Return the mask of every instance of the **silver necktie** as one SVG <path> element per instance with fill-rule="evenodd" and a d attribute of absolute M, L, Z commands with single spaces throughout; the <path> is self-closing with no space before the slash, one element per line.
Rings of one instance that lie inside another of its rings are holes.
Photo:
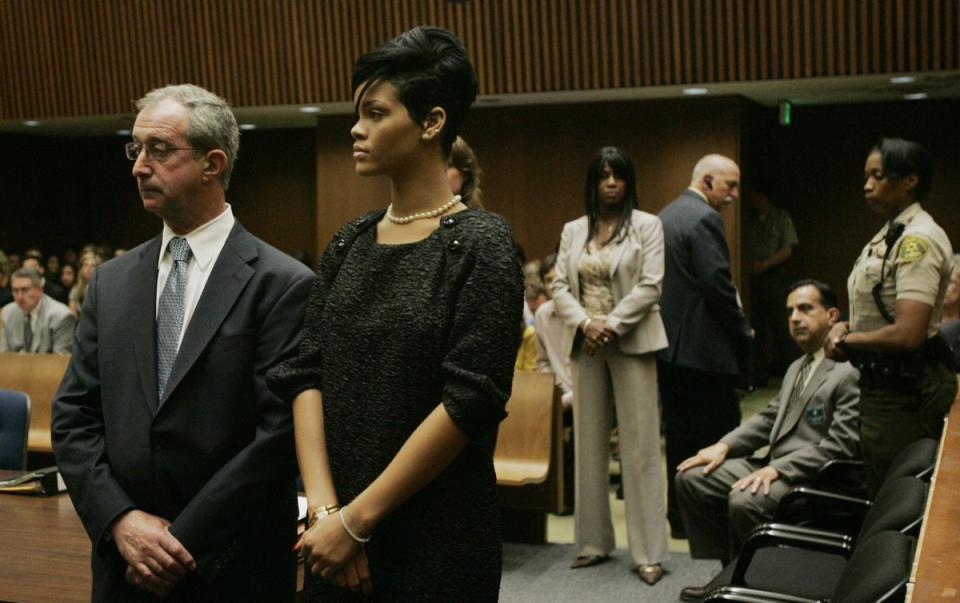
<path fill-rule="evenodd" d="M 178 352 L 180 334 L 184 317 L 184 300 L 188 276 L 187 269 L 191 254 L 191 250 L 185 238 L 176 237 L 171 239 L 168 246 L 172 261 L 172 265 L 165 285 L 159 300 L 157 316 L 157 376 L 158 398 L 162 399 L 171 370 Z"/>

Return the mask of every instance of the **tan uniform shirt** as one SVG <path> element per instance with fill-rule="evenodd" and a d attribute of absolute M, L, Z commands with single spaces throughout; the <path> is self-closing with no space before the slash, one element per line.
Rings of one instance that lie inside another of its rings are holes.
<path fill-rule="evenodd" d="M 882 279 L 881 298 L 889 313 L 894 317 L 896 300 L 903 299 L 915 300 L 934 306 L 927 330 L 928 337 L 937 331 L 944 295 L 949 281 L 952 250 L 949 238 L 917 202 L 902 211 L 893 221 L 905 224 L 904 232 L 895 243 L 884 264 L 883 259 L 887 249 L 884 239 L 889 228 L 889 223 L 882 228 L 865 247 L 856 261 L 847 283 L 850 302 L 850 326 L 852 331 L 873 331 L 889 324 L 876 305 L 872 292 L 874 285 Z"/>

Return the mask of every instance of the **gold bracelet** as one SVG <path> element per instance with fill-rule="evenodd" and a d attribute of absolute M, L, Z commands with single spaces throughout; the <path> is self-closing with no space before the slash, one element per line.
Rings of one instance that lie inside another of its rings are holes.
<path fill-rule="evenodd" d="M 308 527 L 313 527 L 319 519 L 330 515 L 340 510 L 340 505 L 336 504 L 332 504 L 328 505 L 322 505 L 309 508 L 308 519 Z"/>

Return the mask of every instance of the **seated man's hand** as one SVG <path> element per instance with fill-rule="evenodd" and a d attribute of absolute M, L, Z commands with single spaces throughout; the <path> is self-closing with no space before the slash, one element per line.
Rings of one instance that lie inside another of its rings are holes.
<path fill-rule="evenodd" d="M 167 594 L 180 579 L 196 568 L 196 562 L 187 550 L 168 529 L 170 522 L 166 519 L 137 510 L 132 510 L 121 516 L 111 528 L 113 538 L 120 553 L 129 566 L 126 575 L 128 583 L 159 596 Z"/>
<path fill-rule="evenodd" d="M 717 467 L 724 462 L 730 449 L 726 443 L 718 442 L 717 443 L 702 449 L 694 456 L 687 459 L 678 465 L 677 470 L 681 472 L 696 466 L 705 465 L 703 472 L 705 475 L 710 473 Z"/>
<path fill-rule="evenodd" d="M 764 495 L 770 496 L 770 484 L 779 478 L 779 472 L 773 466 L 768 465 L 740 479 L 731 486 L 731 490 L 739 490 L 744 491 L 750 488 L 752 494 L 756 494 L 762 486 Z"/>

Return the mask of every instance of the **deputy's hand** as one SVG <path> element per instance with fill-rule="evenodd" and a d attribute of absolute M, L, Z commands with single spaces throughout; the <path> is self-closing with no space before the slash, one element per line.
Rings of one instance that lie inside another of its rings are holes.
<path fill-rule="evenodd" d="M 750 488 L 750 492 L 754 495 L 762 488 L 763 494 L 769 496 L 771 484 L 779 478 L 779 472 L 772 466 L 768 465 L 740 479 L 731 486 L 731 490 L 737 490 L 744 491 Z"/>
<path fill-rule="evenodd" d="M 824 350 L 826 357 L 838 361 L 843 361 L 848 359 L 847 350 L 842 340 L 845 335 L 849 332 L 849 326 L 847 322 L 837 322 L 829 331 L 824 344 Z"/>
<path fill-rule="evenodd" d="M 113 539 L 121 555 L 128 564 L 127 581 L 137 587 L 156 593 L 168 593 L 178 581 L 190 572 L 196 569 L 196 562 L 187 550 L 169 530 L 170 522 L 164 518 L 135 509 L 124 514 L 115 522 L 111 529 Z"/>
<path fill-rule="evenodd" d="M 711 473 L 717 467 L 724 462 L 730 449 L 726 443 L 722 442 L 718 442 L 710 446 L 702 449 L 696 455 L 685 460 L 678 465 L 677 470 L 681 472 L 696 466 L 705 465 L 703 471 L 704 475 Z"/>
<path fill-rule="evenodd" d="M 128 583 L 140 589 L 150 593 L 159 599 L 163 599 L 168 596 L 172 589 L 173 585 L 169 587 L 162 587 L 142 579 L 132 566 L 128 565 L 125 571 L 125 578 Z"/>

